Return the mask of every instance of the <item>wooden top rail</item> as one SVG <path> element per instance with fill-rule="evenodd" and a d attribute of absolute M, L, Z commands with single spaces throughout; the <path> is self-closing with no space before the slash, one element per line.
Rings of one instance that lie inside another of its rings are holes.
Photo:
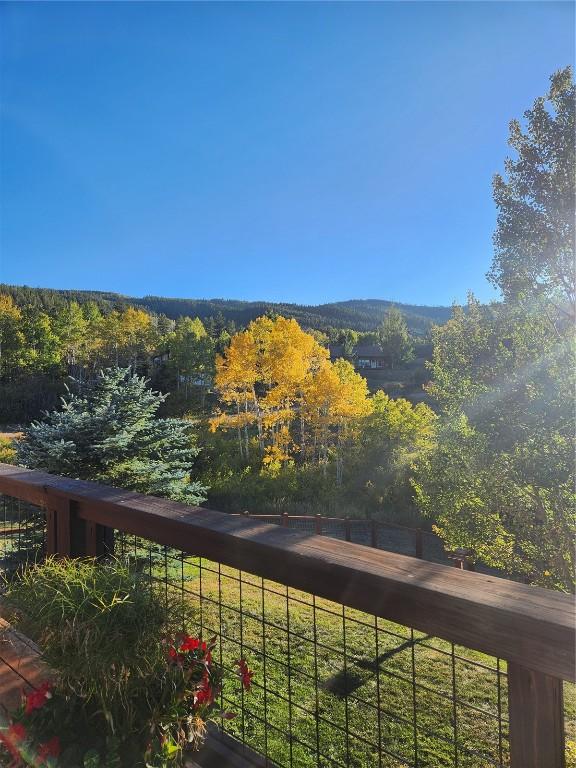
<path fill-rule="evenodd" d="M 88 482 L 69 479 L 0 463 L 0 492 L 52 510 L 72 509 L 79 518 L 141 536 L 307 592 L 501 658 L 540 673 L 575 681 L 575 605 L 571 596 L 486 575 L 462 571 L 413 558 L 260 522 L 254 517 L 240 517 Z"/>

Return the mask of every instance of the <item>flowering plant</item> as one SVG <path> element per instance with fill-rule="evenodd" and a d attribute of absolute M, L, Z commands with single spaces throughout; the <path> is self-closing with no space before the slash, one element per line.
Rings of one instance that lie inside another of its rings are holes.
<path fill-rule="evenodd" d="M 188 635 L 182 635 L 174 641 L 167 643 L 167 659 L 174 675 L 181 683 L 175 693 L 169 719 L 165 717 L 158 725 L 155 737 L 148 746 L 148 755 L 163 753 L 168 757 L 181 751 L 187 746 L 196 749 L 203 743 L 206 733 L 206 722 L 217 717 L 232 718 L 234 714 L 220 711 L 218 700 L 222 684 L 222 670 L 214 664 L 212 653 L 216 643 L 216 636 L 207 642 L 200 638 Z M 239 677 L 244 688 L 249 690 L 251 674 L 244 660 L 240 660 L 237 664 Z M 249 677 L 244 670 L 248 670 Z"/>
<path fill-rule="evenodd" d="M 45 766 L 56 765 L 55 761 L 61 753 L 61 745 L 60 738 L 46 721 L 44 707 L 53 697 L 53 684 L 47 680 L 37 689 L 33 689 L 23 694 L 21 706 L 13 714 L 9 723 L 3 723 L 0 727 L 0 741 L 9 760 L 9 766 L 15 768 L 22 765 Z"/>
<path fill-rule="evenodd" d="M 178 597 L 159 589 L 139 572 L 119 561 L 102 562 L 49 560 L 24 570 L 6 588 L 4 604 L 12 624 L 38 644 L 53 678 L 24 696 L 21 705 L 4 725 L 0 722 L 0 765 L 73 768 L 160 768 L 183 765 L 186 751 L 200 748 L 205 738 L 207 721 L 233 717 L 219 708 L 223 672 L 214 659 L 215 637 L 208 639 L 181 632 L 181 626 L 197 620 Z M 239 683 L 249 690 L 253 675 L 244 659 L 236 663 Z"/>
<path fill-rule="evenodd" d="M 102 768 L 143 764 L 148 768 L 181 764 L 186 750 L 200 748 L 205 738 L 207 721 L 221 717 L 230 718 L 235 715 L 219 710 L 218 699 L 222 684 L 222 670 L 214 664 L 212 653 L 216 643 L 216 636 L 207 642 L 196 636 L 182 635 L 173 641 L 166 641 L 166 680 L 170 681 L 171 701 L 158 701 L 157 717 L 148 722 L 149 741 L 135 749 L 143 754 L 135 754 L 133 739 L 107 738 L 107 734 L 93 729 L 91 738 L 78 741 L 78 729 L 70 728 L 71 720 L 92 720 L 85 708 L 86 702 L 66 695 L 49 681 L 23 695 L 21 705 L 13 714 L 9 723 L 0 726 L 0 742 L 8 759 L 10 768 L 81 765 L 85 768 Z M 237 662 L 238 676 L 245 690 L 249 690 L 253 674 L 243 659 Z M 126 750 L 123 741 L 131 744 L 131 749 Z"/>

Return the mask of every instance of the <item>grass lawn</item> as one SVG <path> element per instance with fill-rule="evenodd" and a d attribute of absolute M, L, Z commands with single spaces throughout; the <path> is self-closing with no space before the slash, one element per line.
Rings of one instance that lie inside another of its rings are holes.
<path fill-rule="evenodd" d="M 209 561 L 190 558 L 185 564 L 175 560 L 167 563 L 169 580 L 199 608 L 204 637 L 215 634 L 222 638 L 221 659 L 226 669 L 224 709 L 238 714 L 235 719 L 223 721 L 224 729 L 279 765 L 300 768 L 343 766 L 353 768 L 397 768 L 401 766 L 477 768 L 508 764 L 506 664 L 493 658 L 411 630 L 306 594 Z M 243 694 L 233 671 L 235 661 L 243 656 L 255 672 L 253 690 Z M 567 718 L 572 740 L 576 715 L 573 685 L 567 693 Z M 568 768 L 576 767 L 576 757 L 569 746 Z"/>

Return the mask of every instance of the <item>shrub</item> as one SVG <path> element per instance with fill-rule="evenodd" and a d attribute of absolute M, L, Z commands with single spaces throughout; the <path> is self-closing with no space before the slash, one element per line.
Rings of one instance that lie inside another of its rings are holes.
<path fill-rule="evenodd" d="M 14 463 L 16 456 L 16 451 L 13 445 L 13 441 L 4 435 L 0 435 L 0 463 Z"/>

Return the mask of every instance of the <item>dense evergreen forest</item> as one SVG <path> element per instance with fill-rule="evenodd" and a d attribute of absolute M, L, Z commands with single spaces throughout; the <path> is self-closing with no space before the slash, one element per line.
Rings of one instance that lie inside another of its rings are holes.
<path fill-rule="evenodd" d="M 204 321 L 211 317 L 221 316 L 238 327 L 245 327 L 253 320 L 265 314 L 275 314 L 295 319 L 304 327 L 322 330 L 327 328 L 350 329 L 360 332 L 374 331 L 382 321 L 388 309 L 394 305 L 402 312 L 411 333 L 423 337 L 433 324 L 441 324 L 449 319 L 451 311 L 450 307 L 409 305 L 379 299 L 353 300 L 323 304 L 316 306 L 268 302 L 251 302 L 221 299 L 187 299 L 146 296 L 141 298 L 129 297 L 110 292 L 33 288 L 26 286 L 0 285 L 0 293 L 11 295 L 18 305 L 32 305 L 47 311 L 71 299 L 81 304 L 90 302 L 95 304 L 103 311 L 129 306 L 138 307 L 174 320 L 184 316 L 197 317 Z"/>

